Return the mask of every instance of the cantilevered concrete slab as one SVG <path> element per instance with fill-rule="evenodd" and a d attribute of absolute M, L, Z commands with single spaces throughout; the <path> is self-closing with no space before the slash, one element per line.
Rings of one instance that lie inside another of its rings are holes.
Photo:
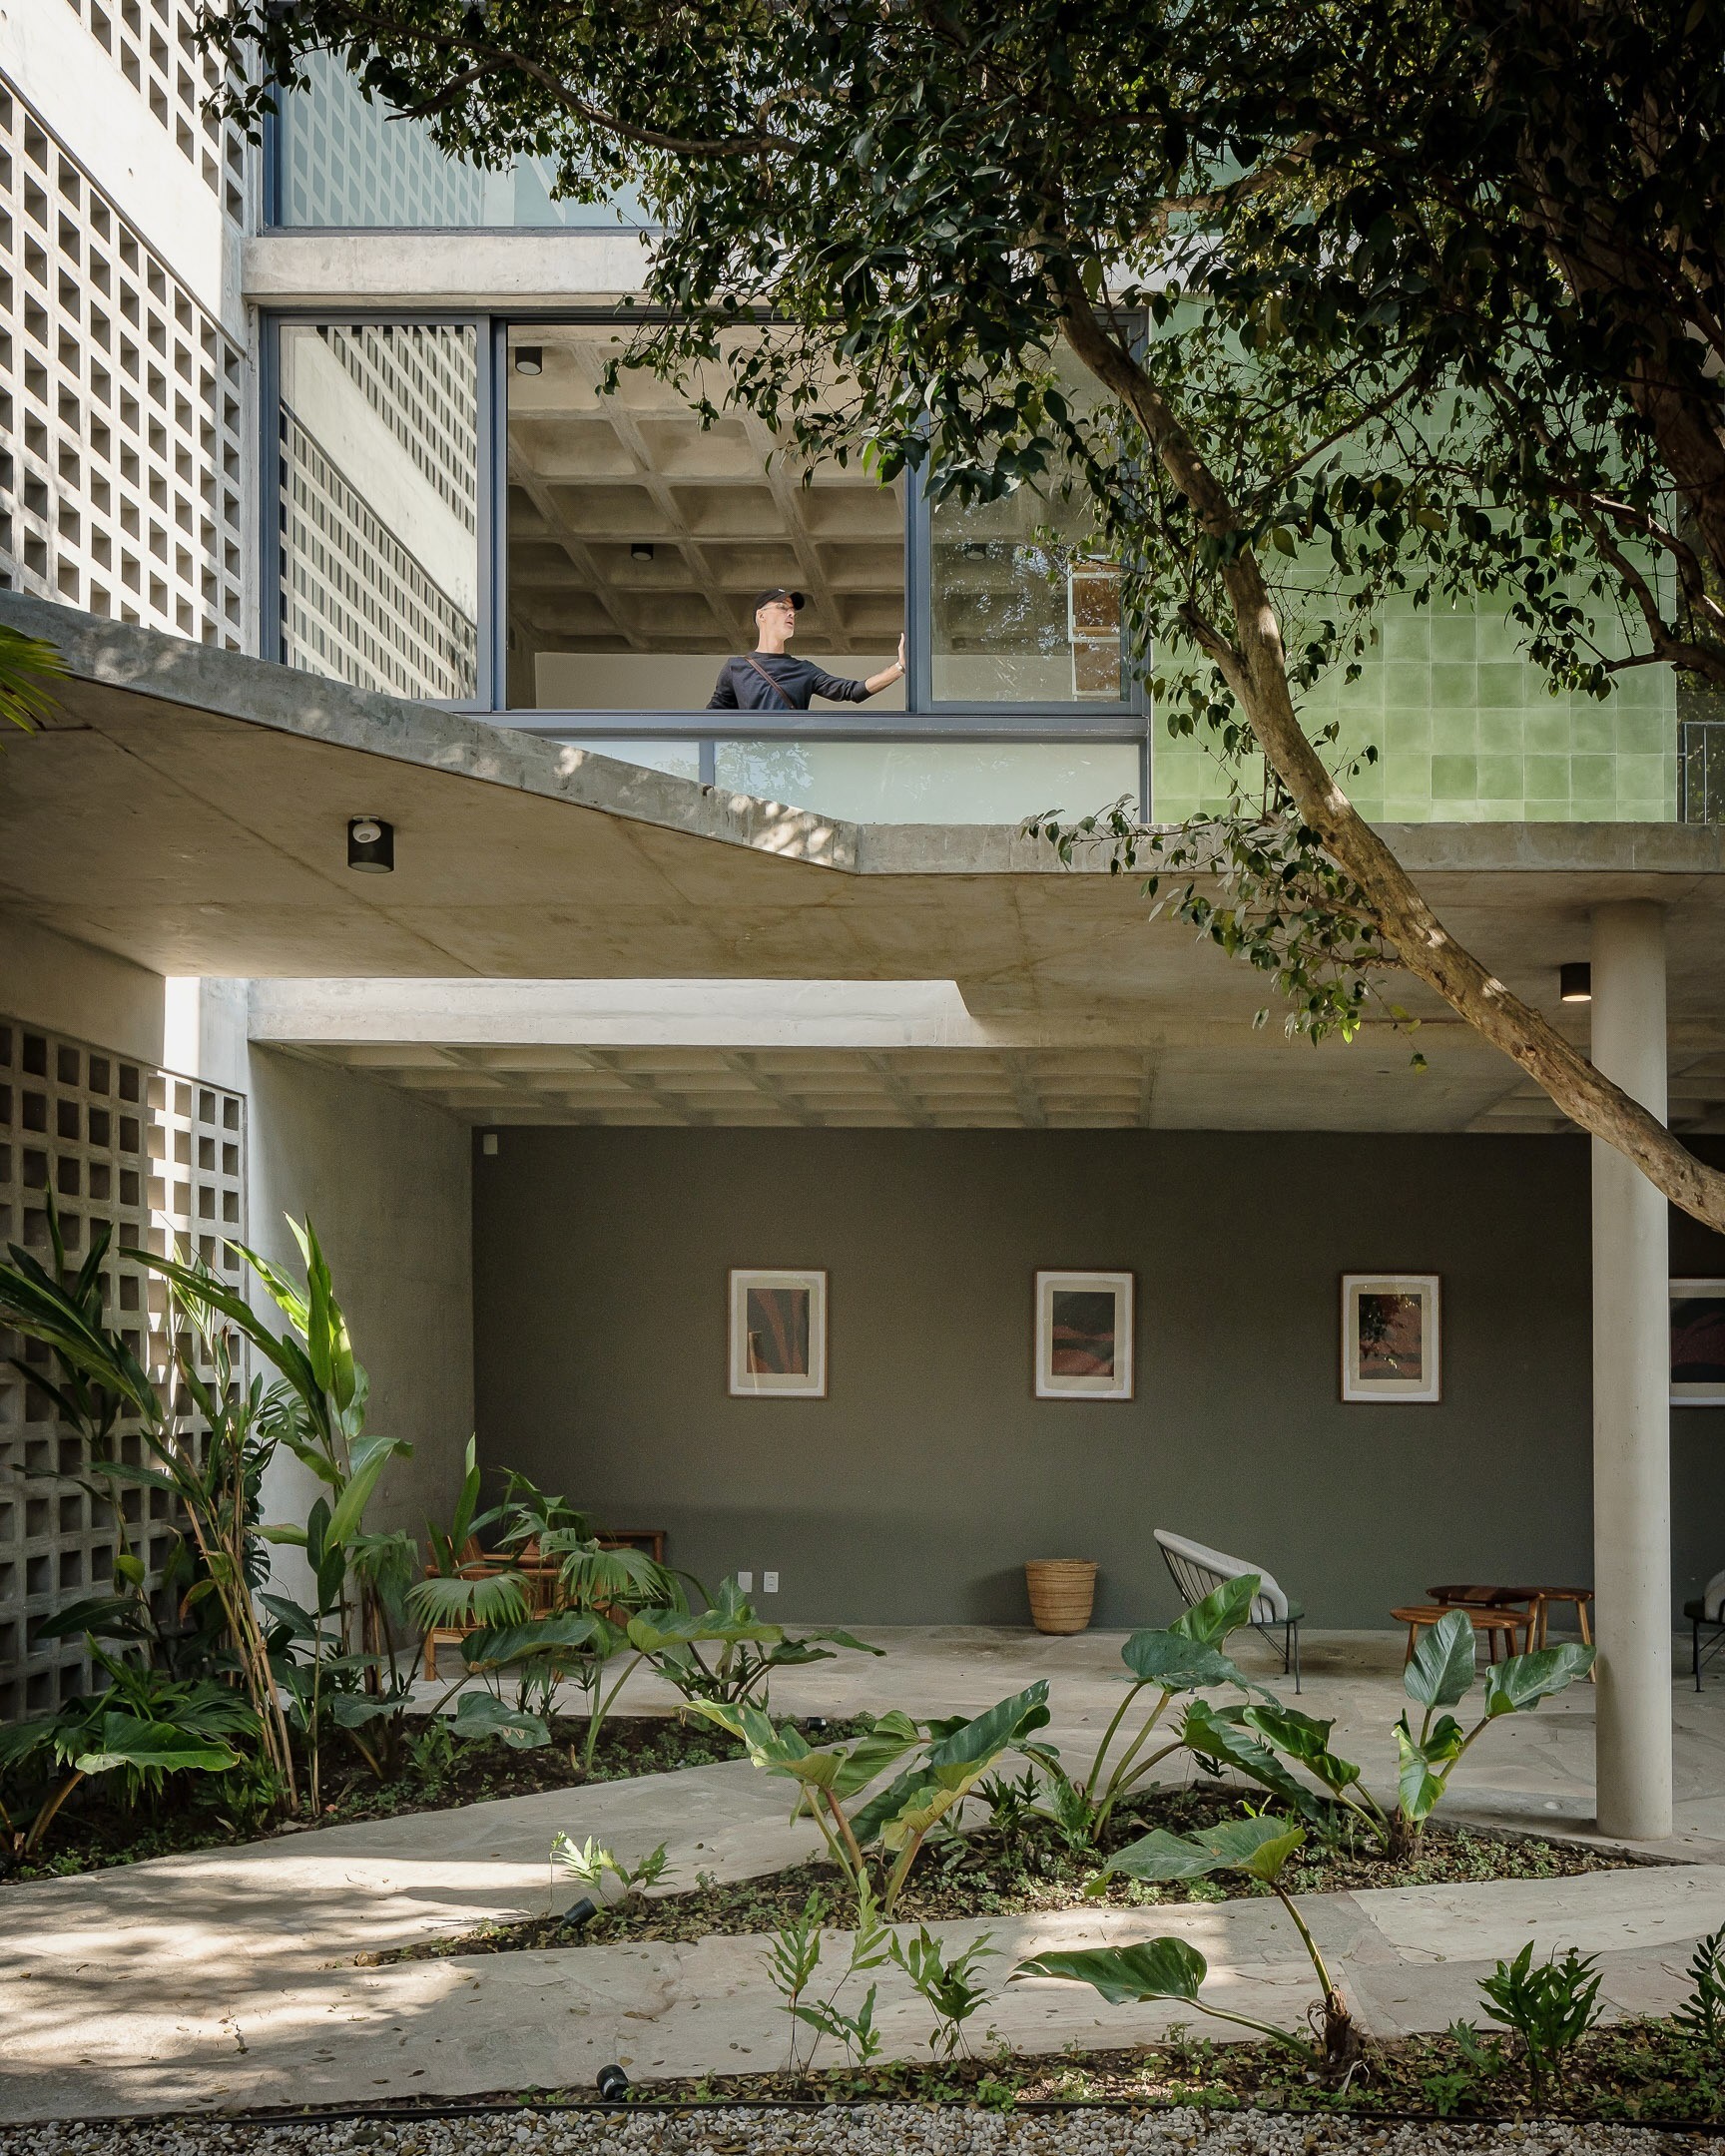
<path fill-rule="evenodd" d="M 635 1013 L 635 1038 L 564 1039 L 563 1048 L 697 1054 L 690 1085 L 639 1065 L 619 1085 L 623 1120 L 1023 1120 L 1392 1129 L 1538 1127 L 1553 1120 L 1511 1068 L 1411 986 L 1401 999 L 1425 1019 L 1430 1076 L 1410 1078 L 1406 1040 L 1379 1026 L 1350 1048 L 1316 1052 L 1251 1024 L 1265 984 L 1168 919 L 1151 924 L 1134 880 L 1060 864 L 1009 826 L 862 826 L 721 792 L 499 727 L 4 594 L 0 618 L 57 641 L 71 670 L 46 731 L 10 742 L 0 763 L 0 907 L 168 974 L 422 982 L 436 1009 L 386 1037 L 333 1037 L 309 990 L 293 1017 L 279 998 L 272 1040 L 347 1060 L 355 1049 L 447 1048 L 455 1084 L 425 1088 L 466 1112 L 610 1116 L 576 1088 L 497 1086 L 498 1055 L 555 1045 L 556 995 L 535 989 L 530 1017 L 463 1005 L 482 982 L 930 982 L 955 984 L 970 1032 L 891 1045 L 833 1035 L 827 1053 L 884 1055 L 854 1115 L 814 1073 L 773 1064 L 800 1044 L 763 990 L 725 1041 L 686 1039 L 688 994 Z M 1403 826 L 1389 836 L 1453 927 L 1523 996 L 1557 1013 L 1556 966 L 1586 953 L 1589 909 L 1606 898 L 1651 897 L 1668 908 L 1675 1117 L 1704 1128 L 1725 1096 L 1725 833 L 1691 825 Z M 395 874 L 362 877 L 344 867 L 345 822 L 364 811 L 396 825 Z M 927 1050 L 979 1059 L 916 1082 L 904 1057 Z M 408 1083 L 416 1059 L 370 1055 L 370 1068 Z"/>

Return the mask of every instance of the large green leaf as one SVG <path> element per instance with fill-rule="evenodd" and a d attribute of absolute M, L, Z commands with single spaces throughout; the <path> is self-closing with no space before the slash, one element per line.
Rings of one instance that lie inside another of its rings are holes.
<path fill-rule="evenodd" d="M 1249 1573 L 1223 1583 L 1176 1618 L 1169 1629 L 1203 1645 L 1216 1646 L 1249 1619 L 1252 1603 L 1261 1591 L 1261 1575 Z"/>
<path fill-rule="evenodd" d="M 516 1573 L 500 1572 L 475 1575 L 435 1575 L 416 1582 L 407 1595 L 407 1606 L 417 1622 L 429 1628 L 467 1623 L 501 1625 L 525 1621 L 532 1605 L 527 1583 Z"/>
<path fill-rule="evenodd" d="M 89 1776 L 124 1768 L 148 1772 L 195 1770 L 224 1773 L 240 1764 L 240 1757 L 232 1748 L 169 1722 L 143 1720 L 124 1712 L 111 1712 L 103 1715 L 95 1744 L 74 1761 L 78 1769 Z"/>
<path fill-rule="evenodd" d="M 1289 1858 L 1306 1840 L 1305 1828 L 1283 1819 L 1260 1816 L 1224 1820 L 1209 1828 L 1182 1837 L 1157 1829 L 1119 1851 L 1088 1885 L 1086 1890 L 1095 1893 L 1109 1877 L 1124 1876 L 1148 1882 L 1171 1882 L 1207 1877 L 1217 1872 L 1240 1871 L 1266 1882 L 1275 1881 Z"/>
<path fill-rule="evenodd" d="M 1244 1688 L 1247 1682 L 1235 1664 L 1212 1645 L 1175 1630 L 1147 1628 L 1132 1634 L 1121 1649 L 1122 1658 L 1136 1678 L 1173 1693 L 1232 1684 Z"/>
<path fill-rule="evenodd" d="M 98 1637 L 139 1639 L 150 1636 L 148 1611 L 137 1597 L 109 1595 L 82 1599 L 64 1607 L 36 1625 L 36 1638 L 62 1638 L 87 1631 Z"/>
<path fill-rule="evenodd" d="M 1301 1712 L 1278 1704 L 1273 1706 L 1248 1705 L 1241 1714 L 1243 1724 L 1265 1738 L 1273 1748 L 1297 1761 L 1332 1791 L 1339 1794 L 1360 1781 L 1361 1767 L 1336 1755 L 1328 1744 L 1334 1721 L 1319 1721 Z"/>
<path fill-rule="evenodd" d="M 1464 1610 L 1452 1609 L 1422 1632 L 1415 1652 L 1404 1672 L 1404 1688 L 1409 1697 L 1426 1709 L 1454 1706 L 1467 1694 L 1475 1679 L 1475 1637 L 1471 1619 Z"/>
<path fill-rule="evenodd" d="M 846 1749 L 843 1762 L 832 1785 L 834 1795 L 842 1801 L 861 1792 L 916 1744 L 920 1735 L 914 1722 L 896 1709 L 876 1719 L 871 1730 L 852 1742 Z"/>
<path fill-rule="evenodd" d="M 1426 1820 L 1443 1794 L 1447 1772 L 1460 1753 L 1464 1735 L 1454 1717 L 1442 1715 L 1422 1743 L 1413 1736 L 1405 1715 L 1396 1727 L 1399 1755 L 1398 1783 L 1400 1806 L 1405 1818 L 1416 1825 Z"/>
<path fill-rule="evenodd" d="M 624 1634 L 594 1614 L 571 1612 L 560 1612 L 501 1626 L 484 1626 L 461 1641 L 460 1654 L 470 1670 L 496 1669 L 540 1655 L 583 1650 L 608 1658 L 623 1643 Z"/>
<path fill-rule="evenodd" d="M 329 1519 L 326 1536 L 335 1545 L 345 1547 L 361 1529 L 364 1510 L 384 1469 L 392 1458 L 410 1456 L 412 1447 L 404 1440 L 379 1436 L 367 1437 L 353 1448 L 350 1469 Z"/>
<path fill-rule="evenodd" d="M 1186 1711 L 1182 1725 L 1182 1740 L 1198 1756 L 1229 1766 L 1268 1789 L 1311 1821 L 1323 1821 L 1327 1816 L 1322 1799 L 1285 1766 L 1277 1755 L 1228 1716 L 1217 1714 L 1204 1700 L 1194 1700 Z"/>
<path fill-rule="evenodd" d="M 1485 1708 L 1488 1719 L 1524 1710 L 1561 1691 L 1588 1672 L 1595 1659 L 1595 1648 L 1565 1641 L 1557 1646 L 1509 1658 L 1500 1664 L 1487 1664 L 1485 1679 Z"/>
<path fill-rule="evenodd" d="M 1126 1947 L 1050 1951 L 1026 1959 L 1012 1971 L 1009 1981 L 1041 1976 L 1086 1983 L 1110 2003 L 1118 2004 L 1166 1999 L 1196 2001 L 1208 1971 L 1204 1954 L 1182 1939 L 1166 1935 Z"/>
<path fill-rule="evenodd" d="M 448 1726 L 456 1737 L 466 1739 L 500 1738 L 514 1749 L 532 1749 L 549 1744 L 551 1733 L 542 1719 L 525 1711 L 511 1708 L 490 1692 L 467 1692 L 461 1696 Z"/>
<path fill-rule="evenodd" d="M 1022 1691 L 1003 1700 L 942 1738 L 929 1752 L 927 1765 L 935 1771 L 948 1767 L 960 1767 L 992 1759 L 1026 1735 L 1050 1722 L 1047 1706 L 1048 1681 L 1040 1679 Z"/>

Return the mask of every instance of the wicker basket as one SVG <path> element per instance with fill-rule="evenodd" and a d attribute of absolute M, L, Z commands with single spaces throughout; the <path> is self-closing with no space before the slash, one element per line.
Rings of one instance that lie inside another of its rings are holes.
<path fill-rule="evenodd" d="M 1091 1623 L 1097 1566 L 1094 1562 L 1078 1560 L 1029 1560 L 1025 1567 L 1032 1621 L 1037 1630 L 1046 1634 L 1067 1635 L 1082 1632 Z"/>

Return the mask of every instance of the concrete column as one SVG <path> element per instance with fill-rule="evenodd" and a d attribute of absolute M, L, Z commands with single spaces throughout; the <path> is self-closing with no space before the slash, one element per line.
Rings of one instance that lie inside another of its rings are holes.
<path fill-rule="evenodd" d="M 1605 1834 L 1639 1841 L 1663 1838 L 1672 1832 L 1671 1569 L 1667 1201 L 1616 1148 L 1592 1141 L 1593 1369 L 1596 1638 L 1598 1642 L 1596 1768 L 1598 1825 Z M 1627 901 L 1600 907 L 1592 917 L 1592 1060 L 1597 1068 L 1663 1120 L 1666 1114 L 1666 984 L 1662 910 L 1648 901 Z"/>

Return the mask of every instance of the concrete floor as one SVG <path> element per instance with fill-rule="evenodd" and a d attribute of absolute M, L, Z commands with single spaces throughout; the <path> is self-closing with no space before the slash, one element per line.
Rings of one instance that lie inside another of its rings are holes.
<path fill-rule="evenodd" d="M 815 1846 L 811 1828 L 787 1825 L 787 1788 L 739 1763 L 281 1839 L 0 1891 L 0 2118 L 22 2119 L 485 2091 L 586 2081 L 612 2057 L 639 2079 L 782 2063 L 786 2022 L 763 1977 L 758 1937 L 355 1966 L 356 1953 L 566 1903 L 571 1890 L 551 1879 L 546 1853 L 557 1830 L 601 1836 L 627 1861 L 666 1841 L 677 1886 L 778 1869 Z M 1312 1896 L 1308 1914 L 1367 2025 L 1382 2033 L 1438 2027 L 1474 2006 L 1476 1976 L 1525 1941 L 1599 1951 L 1613 2011 L 1665 2011 L 1681 1997 L 1691 1942 L 1725 1918 L 1725 1680 L 1675 1696 L 1684 1835 L 1662 1852 L 1678 1864 L 1571 1880 Z M 1080 1756 L 1118 1698 L 1118 1634 L 1049 1641 L 1021 1631 L 876 1631 L 886 1660 L 844 1659 L 786 1675 L 774 1703 L 787 1711 L 836 1713 L 894 1704 L 922 1713 L 981 1707 L 1041 1675 L 1051 1679 L 1055 1742 Z M 1209 1956 L 1217 2001 L 1292 2024 L 1305 2009 L 1311 1979 L 1276 1904 L 1259 1900 L 1158 1910 L 1081 1912 L 938 1927 L 955 1942 L 993 1932 L 992 1984 L 1031 1950 L 1180 1931 Z M 1587 1831 L 1591 1698 L 1584 1686 L 1483 1738 L 1450 1805 L 1453 1815 Z M 1328 1717 L 1381 1785 L 1400 1694 L 1398 1645 L 1384 1636 L 1339 1635 L 1313 1641 L 1303 1706 Z M 1003 1989 L 980 2018 L 1025 2049 L 1129 2043 L 1161 2032 L 1173 2016 L 1159 2008 L 1109 2008 L 1078 1988 L 1037 1982 Z M 889 2052 L 915 2056 L 926 2041 L 926 2013 L 895 1979 L 880 1988 Z M 657 1686 L 637 1681 L 626 1703 L 638 1709 L 666 1705 Z"/>

